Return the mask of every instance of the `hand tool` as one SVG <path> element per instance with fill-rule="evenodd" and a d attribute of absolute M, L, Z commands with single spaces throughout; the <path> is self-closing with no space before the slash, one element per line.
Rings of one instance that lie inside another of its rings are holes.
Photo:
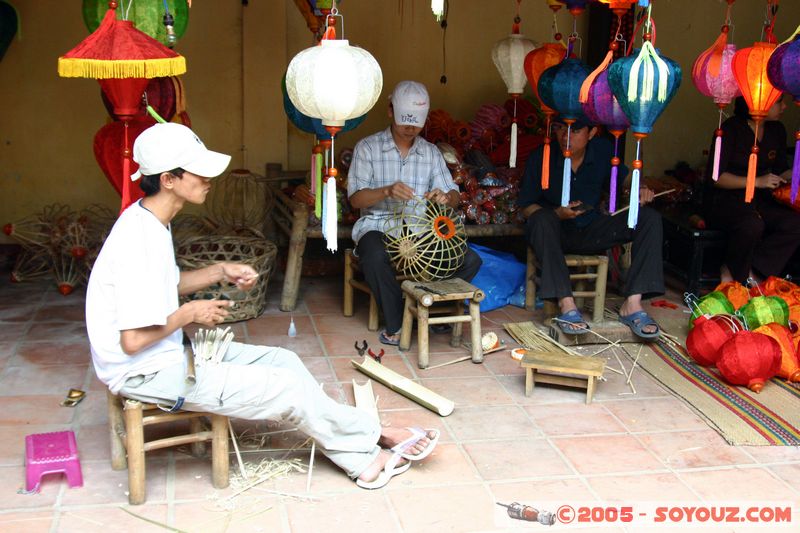
<path fill-rule="evenodd" d="M 532 507 L 515 502 L 511 504 L 504 504 L 496 502 L 500 506 L 505 507 L 509 516 L 514 519 L 535 522 L 545 525 L 553 525 L 555 522 L 555 516 L 550 511 L 540 511 Z"/>
<path fill-rule="evenodd" d="M 356 342 L 355 340 L 354 347 L 357 351 L 359 356 L 363 356 L 366 352 L 368 348 L 368 345 L 366 340 L 362 340 L 363 346 L 360 347 L 357 340 Z"/>
<path fill-rule="evenodd" d="M 376 355 L 371 348 L 368 350 L 368 354 L 379 363 L 381 363 L 381 360 L 384 354 L 384 349 L 381 349 L 379 353 Z"/>

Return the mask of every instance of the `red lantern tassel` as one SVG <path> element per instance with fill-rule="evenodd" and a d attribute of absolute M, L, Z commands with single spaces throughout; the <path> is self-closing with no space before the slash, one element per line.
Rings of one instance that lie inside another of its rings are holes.
<path fill-rule="evenodd" d="M 750 203 L 754 197 L 757 163 L 757 147 L 754 147 L 754 149 L 749 156 L 746 180 L 746 187 L 745 202 Z"/>
<path fill-rule="evenodd" d="M 122 196 L 121 200 L 120 215 L 132 202 L 130 160 L 130 153 L 128 135 L 128 121 L 124 121 L 124 138 L 123 155 L 122 178 Z"/>
<path fill-rule="evenodd" d="M 550 141 L 549 137 L 544 139 L 543 152 L 542 166 L 541 177 L 541 185 L 543 190 L 549 189 L 550 165 Z"/>

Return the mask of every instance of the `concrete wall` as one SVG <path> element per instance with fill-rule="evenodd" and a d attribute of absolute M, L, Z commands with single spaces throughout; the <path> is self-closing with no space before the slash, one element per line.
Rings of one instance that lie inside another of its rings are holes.
<path fill-rule="evenodd" d="M 116 207 L 119 198 L 96 165 L 92 150 L 93 136 L 108 121 L 95 80 L 58 78 L 56 69 L 57 57 L 72 48 L 87 35 L 78 0 L 14 0 L 22 21 L 22 39 L 13 42 L 0 64 L 0 223 L 18 219 L 56 201 L 78 208 L 97 202 Z M 292 0 L 251 0 L 246 8 L 237 0 L 200 0 L 193 2 L 188 30 L 175 49 L 187 57 L 188 71 L 184 78 L 193 127 L 211 148 L 233 154 L 233 167 L 247 167 L 262 173 L 265 161 L 279 162 L 290 169 L 305 168 L 312 139 L 286 122 L 279 82 L 289 61 L 297 52 L 312 44 L 312 37 Z M 458 119 L 470 120 L 480 103 L 505 101 L 505 88 L 490 59 L 491 45 L 509 32 L 515 4 L 513 0 L 452 0 L 446 40 L 448 84 L 442 86 L 442 30 L 432 17 L 426 0 L 347 0 L 342 4 L 347 39 L 371 52 L 382 66 L 385 86 L 379 102 L 356 131 L 343 135 L 336 146 L 352 146 L 357 139 L 386 126 L 386 99 L 394 85 L 402 79 L 416 79 L 428 85 L 434 108 L 444 108 Z M 684 68 L 684 84 L 645 144 L 645 175 L 659 175 L 680 159 L 698 164 L 716 123 L 715 107 L 694 89 L 689 78 L 692 60 L 715 39 L 724 15 L 724 3 L 717 0 L 657 0 L 653 13 L 657 23 L 659 48 Z M 735 43 L 747 47 L 760 36 L 763 0 L 741 0 L 734 5 Z M 548 41 L 552 14 L 541 0 L 525 0 L 522 4 L 522 31 L 535 41 Z M 800 2 L 782 2 L 776 31 L 780 39 L 786 39 L 800 21 Z M 796 128 L 798 113 L 792 108 L 784 117 L 789 130 Z M 572 18 L 563 12 L 558 15 L 560 29 L 566 34 Z M 586 36 L 586 15 L 579 20 L 579 31 Z"/>

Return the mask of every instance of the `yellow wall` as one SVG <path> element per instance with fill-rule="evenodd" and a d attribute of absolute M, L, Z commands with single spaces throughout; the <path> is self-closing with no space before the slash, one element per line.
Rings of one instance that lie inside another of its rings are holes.
<path fill-rule="evenodd" d="M 119 199 L 95 163 L 92 148 L 93 135 L 107 120 L 96 81 L 57 77 L 56 59 L 86 36 L 78 0 L 14 0 L 22 21 L 22 39 L 13 42 L 0 64 L 0 223 L 18 219 L 56 201 L 78 208 L 97 201 L 115 207 Z M 251 0 L 245 9 L 238 0 L 200 0 L 193 3 L 188 30 L 176 49 L 187 57 L 188 71 L 184 78 L 193 127 L 211 148 L 233 154 L 233 167 L 246 166 L 260 173 L 266 161 L 277 161 L 290 168 L 305 168 L 312 138 L 286 123 L 279 82 L 291 57 L 313 41 L 292 0 Z M 442 67 L 442 31 L 429 12 L 427 0 L 346 0 L 341 8 L 345 18 L 345 36 L 353 43 L 369 50 L 383 67 L 384 89 L 378 103 L 357 131 L 342 135 L 337 146 L 352 146 L 358 138 L 386 127 L 386 99 L 397 81 L 414 78 L 428 85 L 434 108 L 444 108 L 457 118 L 469 121 L 480 104 L 487 102 L 503 103 L 506 90 L 489 57 L 492 44 L 509 32 L 515 4 L 514 0 L 452 0 L 447 35 L 447 85 L 439 84 Z M 684 70 L 684 84 L 645 144 L 645 175 L 658 175 L 681 159 L 698 164 L 716 123 L 715 107 L 694 89 L 689 78 L 692 60 L 715 39 L 724 14 L 724 4 L 711 0 L 658 0 L 654 9 L 661 52 L 679 62 Z M 741 0 L 734 5 L 735 43 L 747 47 L 759 36 L 765 1 Z M 543 0 L 522 1 L 522 31 L 535 41 L 548 41 L 552 17 Z M 800 21 L 800 2 L 782 2 L 776 33 L 784 40 Z M 798 113 L 792 108 L 784 117 L 789 130 L 796 128 Z M 560 12 L 558 19 L 562 32 L 571 26 L 571 16 Z M 585 34 L 585 16 L 578 27 Z"/>

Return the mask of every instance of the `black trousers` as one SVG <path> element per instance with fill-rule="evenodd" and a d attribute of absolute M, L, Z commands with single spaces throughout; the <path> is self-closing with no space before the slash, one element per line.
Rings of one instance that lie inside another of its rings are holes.
<path fill-rule="evenodd" d="M 758 189 L 751 203 L 744 203 L 744 190 L 716 190 L 708 218 L 710 227 L 726 231 L 728 235 L 728 243 L 725 260 L 734 280 L 745 284 L 751 268 L 766 276 L 779 276 L 800 243 L 800 214 L 774 200 L 770 191 Z"/>
<path fill-rule="evenodd" d="M 623 292 L 624 296 L 639 294 L 649 297 L 665 293 L 664 285 L 662 255 L 662 233 L 661 214 L 646 206 L 640 208 L 638 223 L 635 229 L 627 228 L 627 215 L 600 216 L 587 226 L 579 228 L 569 221 L 561 221 L 552 209 L 544 208 L 537 211 L 528 218 L 526 228 L 527 241 L 534 251 L 541 267 L 542 276 L 538 294 L 544 299 L 559 299 L 573 295 L 564 254 L 603 254 L 608 248 L 629 242 L 633 242 L 631 265 Z"/>
<path fill-rule="evenodd" d="M 369 287 L 383 313 L 385 321 L 385 327 L 388 334 L 393 334 L 400 330 L 402 325 L 403 305 L 402 293 L 400 285 L 396 279 L 396 272 L 385 249 L 382 231 L 369 231 L 359 239 L 356 250 L 362 272 Z M 477 273 L 482 263 L 481 259 L 473 250 L 468 248 L 463 265 L 453 275 L 466 281 L 471 281 Z"/>

